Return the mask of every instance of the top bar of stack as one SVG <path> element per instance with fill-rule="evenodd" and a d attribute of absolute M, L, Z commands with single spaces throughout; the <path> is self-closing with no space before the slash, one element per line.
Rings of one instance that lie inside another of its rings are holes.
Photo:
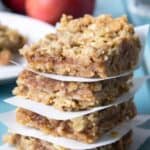
<path fill-rule="evenodd" d="M 21 51 L 21 54 L 27 59 L 29 67 L 35 70 L 43 72 L 59 74 L 64 75 L 84 77 L 97 77 L 104 78 L 114 76 L 134 69 L 137 64 L 140 49 L 140 45 L 139 38 L 135 35 L 134 31 L 133 26 L 128 23 L 126 17 L 121 17 L 114 19 L 108 15 L 102 15 L 95 18 L 86 14 L 83 18 L 78 19 L 74 19 L 70 16 L 66 16 L 64 15 L 61 20 L 60 25 L 56 33 L 52 33 L 48 35 L 43 39 L 39 42 L 31 46 L 24 47 Z"/>

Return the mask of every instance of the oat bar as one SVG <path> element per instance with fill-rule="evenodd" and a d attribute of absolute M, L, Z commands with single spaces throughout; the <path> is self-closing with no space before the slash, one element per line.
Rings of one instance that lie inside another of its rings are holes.
<path fill-rule="evenodd" d="M 123 16 L 124 17 L 113 18 L 108 15 L 102 15 L 97 17 L 93 17 L 89 15 L 85 15 L 84 17 L 78 19 L 74 19 L 70 16 L 66 16 L 64 15 L 61 20 L 60 26 L 55 33 L 51 33 L 44 38 L 38 42 L 30 46 L 25 47 L 21 50 L 21 54 L 26 58 L 30 68 L 43 72 L 45 72 L 66 75 L 86 77 L 99 77 L 103 78 L 116 75 L 123 73 L 132 69 L 136 66 L 138 60 L 140 49 L 140 43 L 139 39 L 135 34 L 133 26 L 129 24 L 127 18 Z"/>
<path fill-rule="evenodd" d="M 18 86 L 14 89 L 13 93 L 18 96 L 22 96 L 29 99 L 46 104 L 47 105 L 51 105 L 58 109 L 65 111 L 74 111 L 88 109 L 97 106 L 101 106 L 109 104 L 116 100 L 116 98 L 120 96 L 122 94 L 128 91 L 131 86 L 131 82 L 128 81 L 131 79 L 131 75 L 129 75 L 125 77 L 121 77 L 116 79 L 108 80 L 92 83 L 69 82 L 55 81 L 57 80 L 55 80 L 43 77 L 39 75 L 26 70 L 24 71 L 23 71 L 19 77 L 17 82 Z"/>
<path fill-rule="evenodd" d="M 63 121 L 59 120 L 49 119 L 36 113 L 20 108 L 18 108 L 16 114 L 16 118 L 17 122 L 23 125 L 38 129 L 47 134 L 49 134 L 55 136 L 65 137 L 77 140 L 82 142 L 89 143 L 93 143 L 97 141 L 102 135 L 121 123 L 121 122 L 129 120 L 133 118 L 136 114 L 136 109 L 131 99 L 130 101 L 120 105 L 112 107 L 102 111 L 96 112 L 80 117 L 69 120 Z"/>
<path fill-rule="evenodd" d="M 13 54 L 18 52 L 17 50 L 20 48 L 22 48 L 26 41 L 25 37 L 24 37 L 19 33 L 18 32 L 18 31 L 12 29 L 6 26 L 2 25 L 0 25 L 0 65 L 4 65 L 9 63 L 9 60 L 13 57 L 11 56 L 15 55 Z"/>
<path fill-rule="evenodd" d="M 9 144 L 15 146 L 16 150 L 70 150 L 72 149 L 65 148 L 48 142 L 40 140 L 40 139 L 24 136 L 17 134 L 9 134 L 4 137 L 4 141 Z M 125 135 L 118 141 L 112 144 L 111 144 L 101 147 L 93 149 L 91 150 L 128 150 L 130 143 L 131 145 L 132 139 L 132 132 L 130 131 Z"/>

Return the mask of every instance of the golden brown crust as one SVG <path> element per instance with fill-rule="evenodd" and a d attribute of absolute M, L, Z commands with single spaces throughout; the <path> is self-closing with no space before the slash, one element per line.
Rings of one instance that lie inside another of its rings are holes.
<path fill-rule="evenodd" d="M 35 44 L 31 46 L 26 47 L 21 50 L 21 54 L 26 58 L 31 68 L 44 72 L 48 72 L 53 73 L 67 75 L 87 77 L 100 77 L 104 78 L 110 76 L 116 75 L 130 70 L 134 68 L 137 63 L 139 53 L 140 49 L 140 45 L 139 38 L 135 35 L 133 27 L 130 25 L 125 17 L 121 17 L 114 19 L 111 16 L 105 15 L 100 16 L 95 18 L 86 14 L 83 18 L 75 19 L 71 19 L 70 17 L 64 16 L 56 33 L 49 34 L 42 40 Z"/>
<path fill-rule="evenodd" d="M 15 146 L 17 150 L 69 150 L 71 149 L 60 147 L 62 146 L 55 145 L 51 143 L 46 142 L 35 138 L 23 136 L 18 134 L 9 134 L 4 137 L 5 142 Z M 130 131 L 125 135 L 118 141 L 112 144 L 97 148 L 91 150 L 127 150 L 132 140 L 132 132 Z"/>
<path fill-rule="evenodd" d="M 132 101 L 130 101 L 123 104 L 118 105 L 120 106 L 115 106 L 99 112 L 92 113 L 88 115 L 69 120 L 63 121 L 56 120 L 47 118 L 30 111 L 20 108 L 17 110 L 16 115 L 16 121 L 20 123 L 27 126 L 39 129 L 44 132 L 55 136 L 60 136 L 69 138 L 77 140 L 88 143 L 93 143 L 97 140 L 105 133 L 113 128 L 117 125 L 126 120 L 129 120 L 133 118 L 136 114 L 135 106 L 134 105 Z"/>
<path fill-rule="evenodd" d="M 87 83 L 69 82 L 65 82 L 53 80 L 54 79 L 45 78 L 29 71 L 25 70 L 26 71 L 23 71 L 19 77 L 17 82 L 18 86 L 14 89 L 13 93 L 18 96 L 22 96 L 31 99 L 35 101 L 41 102 L 47 105 L 51 105 L 58 109 L 65 111 L 74 111 L 86 109 L 97 106 L 100 106 L 112 103 L 118 97 L 122 94 L 128 91 L 131 85 L 132 84 L 128 81 L 131 77 L 131 75 L 128 76 L 115 79 L 102 81 L 93 83 Z"/>

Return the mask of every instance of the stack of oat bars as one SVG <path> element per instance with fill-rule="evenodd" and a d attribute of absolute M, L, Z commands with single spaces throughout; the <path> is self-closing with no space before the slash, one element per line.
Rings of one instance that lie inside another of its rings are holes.
<path fill-rule="evenodd" d="M 24 47 L 20 52 L 24 56 L 28 63 L 28 68 L 21 73 L 17 81 L 17 86 L 13 92 L 15 95 L 43 104 L 51 106 L 61 111 L 73 112 L 93 109 L 96 107 L 105 106 L 114 102 L 120 96 L 124 93 L 129 91 L 131 85 L 132 73 L 115 78 L 107 79 L 109 77 L 116 76 L 134 69 L 138 61 L 140 49 L 140 43 L 139 39 L 135 34 L 133 26 L 129 24 L 126 17 L 113 18 L 108 15 L 102 15 L 95 18 L 89 15 L 85 15 L 84 17 L 78 19 L 74 19 L 70 16 L 63 15 L 60 25 L 55 33 L 51 33 L 38 42 L 32 45 Z M 119 125 L 134 118 L 136 114 L 136 109 L 132 98 L 130 98 L 123 103 L 109 107 L 103 110 L 93 112 L 89 114 L 75 118 L 66 120 L 59 120 L 51 119 L 51 116 L 48 118 L 39 114 L 23 108 L 17 108 L 16 113 L 16 119 L 19 124 L 39 130 L 46 134 L 56 137 L 62 137 L 89 144 L 97 143 L 105 134 L 110 132 L 114 128 Z M 59 140 L 57 145 L 37 138 L 16 134 L 10 134 L 4 137 L 5 142 L 12 144 L 19 150 L 69 150 L 71 148 L 59 146 Z M 94 150 L 127 150 L 131 141 L 131 132 L 130 130 L 117 141 L 100 147 L 91 148 Z M 95 78 L 100 78 L 105 80 L 94 82 L 84 82 L 64 81 L 51 79 L 40 75 L 37 72 L 67 76 L 81 77 L 86 79 Z"/>

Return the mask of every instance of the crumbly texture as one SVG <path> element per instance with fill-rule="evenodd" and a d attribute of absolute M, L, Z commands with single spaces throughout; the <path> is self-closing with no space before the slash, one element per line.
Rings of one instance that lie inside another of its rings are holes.
<path fill-rule="evenodd" d="M 121 122 L 132 119 L 136 114 L 136 110 L 134 105 L 132 101 L 130 99 L 130 101 L 120 105 L 112 107 L 102 111 L 96 112 L 80 117 L 69 120 L 64 121 L 60 120 L 49 119 L 45 117 L 30 111 L 21 108 L 17 109 L 16 116 L 16 118 L 17 122 L 23 125 L 38 129 L 39 129 L 43 132 L 54 136 L 58 136 L 65 137 L 73 139 L 87 143 L 93 143 L 95 142 L 105 133 L 121 123 Z"/>
<path fill-rule="evenodd" d="M 84 17 L 78 19 L 74 19 L 70 16 L 66 16 L 64 15 L 61 20 L 60 26 L 55 33 L 51 33 L 44 38 L 38 42 L 30 46 L 25 47 L 21 50 L 21 54 L 26 58 L 30 67 L 36 70 L 44 72 L 75 76 L 88 77 L 98 77 L 105 78 L 105 77 L 117 75 L 130 70 L 136 66 L 138 60 L 140 49 L 140 43 L 139 38 L 135 35 L 133 26 L 129 24 L 126 17 L 113 18 L 108 15 L 102 15 L 97 17 L 93 17 L 89 15 L 85 15 Z"/>
<path fill-rule="evenodd" d="M 4 137 L 4 142 L 9 143 L 11 145 L 15 146 L 16 150 L 71 150 L 67 148 L 66 148 L 56 145 L 53 144 L 42 140 L 30 137 L 24 136 L 17 134 L 9 134 Z M 132 141 L 132 132 L 130 131 L 125 135 L 118 141 L 112 144 L 97 148 L 91 150 L 128 150 L 128 148 Z"/>
<path fill-rule="evenodd" d="M 13 94 L 18 96 L 22 96 L 29 99 L 46 104 L 47 105 L 51 105 L 58 109 L 65 111 L 74 111 L 86 109 L 97 106 L 101 106 L 109 104 L 116 100 L 117 97 L 124 93 L 128 91 L 132 84 L 129 80 L 132 76 L 133 75 L 128 75 L 128 76 L 115 79 L 108 80 L 92 83 L 67 82 L 58 81 L 44 77 L 26 70 L 20 74 L 20 75 L 17 81 L 18 86 L 13 90 Z"/>
<path fill-rule="evenodd" d="M 0 25 L 0 65 L 3 65 L 8 64 L 10 59 L 12 58 L 14 54 L 18 53 L 18 49 L 22 48 L 23 46 L 26 42 L 25 36 L 24 38 L 19 32 L 8 27 L 3 25 Z"/>

